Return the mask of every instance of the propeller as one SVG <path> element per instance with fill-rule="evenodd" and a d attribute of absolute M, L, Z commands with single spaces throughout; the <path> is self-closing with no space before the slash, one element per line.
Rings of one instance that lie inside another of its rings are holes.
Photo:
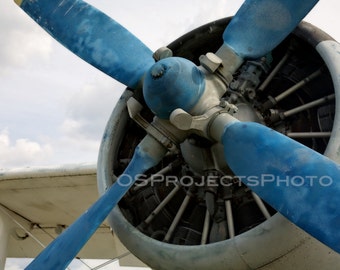
<path fill-rule="evenodd" d="M 68 49 L 87 62 L 118 81 L 133 89 L 135 89 L 141 82 L 141 78 L 146 71 L 154 62 L 152 55 L 152 51 L 137 38 L 125 28 L 102 12 L 87 3 L 80 0 L 57 0 L 49 1 L 37 0 L 33 1 L 27 0 L 14 0 L 18 5 L 34 20 L 55 39 Z"/>
<path fill-rule="evenodd" d="M 35 269 L 39 270 L 44 269 L 65 269 L 105 219 L 118 202 L 133 184 L 140 174 L 142 174 L 150 168 L 157 165 L 168 150 L 152 137 L 147 135 L 139 144 L 136 148 L 133 156 L 128 166 L 124 172 L 108 190 L 81 216 L 68 228 L 38 255 L 26 269 Z"/>
<path fill-rule="evenodd" d="M 224 130 L 221 135 L 220 140 L 224 146 L 224 152 L 227 163 L 239 179 L 279 212 L 295 224 L 340 254 L 340 216 L 339 212 L 340 198 L 340 165 L 309 148 L 263 125 L 253 122 L 242 122 L 231 120 L 229 116 L 225 121 Z M 222 123 L 218 121 L 220 126 L 215 129 L 221 130 Z"/>
<path fill-rule="evenodd" d="M 267 202 L 299 226 L 339 252 L 339 234 L 336 230 L 340 224 L 336 209 L 339 202 L 337 198 L 340 193 L 338 165 L 310 149 L 258 124 L 238 122 L 228 114 L 221 112 L 209 126 L 217 141 L 221 141 L 225 149 L 226 161 L 237 176 L 249 176 L 242 180 L 252 188 Z M 201 70 L 188 61 L 169 58 L 163 59 L 154 65 L 152 53 L 144 44 L 118 23 L 90 5 L 80 0 L 14 0 L 18 5 L 52 36 L 75 54 L 113 78 L 132 88 L 138 87 L 146 76 L 143 92 L 146 103 L 159 118 L 169 119 L 172 110 L 178 108 L 189 111 L 204 103 L 205 80 Z M 288 35 L 318 1 L 312 0 L 305 1 L 287 0 L 246 0 L 222 35 L 224 42 L 219 57 L 227 49 L 241 61 L 260 57 L 268 53 Z M 108 191 L 93 204 L 84 214 L 53 242 L 30 264 L 27 269 L 64 269 L 95 231 L 133 183 L 135 176 L 154 166 L 160 161 L 167 151 L 158 141 L 147 135 L 137 148 L 131 161 L 124 173 Z M 300 180 L 310 177 L 320 180 L 324 175 L 333 182 L 331 187 L 317 186 L 310 188 L 304 184 L 300 187 L 277 187 L 275 181 L 253 187 L 250 176 L 256 176 L 259 180 L 264 174 L 279 178 L 301 176 Z M 232 63 L 228 55 L 222 58 L 223 67 Z M 182 90 L 183 95 L 178 97 Z"/>
<path fill-rule="evenodd" d="M 224 45 L 233 49 L 241 58 L 254 59 L 264 56 L 280 43 L 298 24 L 308 13 L 314 7 L 318 0 L 299 1 L 290 0 L 286 1 L 274 0 L 258 0 L 254 1 L 245 1 L 235 16 L 229 24 L 223 34 Z"/>

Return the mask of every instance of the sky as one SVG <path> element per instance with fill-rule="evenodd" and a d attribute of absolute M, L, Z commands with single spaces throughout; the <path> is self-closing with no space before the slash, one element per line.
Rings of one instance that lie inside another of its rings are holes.
<path fill-rule="evenodd" d="M 109 116 L 125 86 L 119 83 L 81 60 L 55 41 L 46 33 L 10 0 L 0 0 L 0 94 L 1 98 L 0 115 L 0 171 L 25 167 L 35 167 L 82 163 L 96 163 L 101 137 Z M 123 25 L 139 38 L 153 51 L 169 43 L 189 31 L 205 23 L 234 14 L 243 1 L 235 0 L 217 0 L 213 1 L 197 0 L 177 0 L 167 1 L 145 0 L 127 0 L 121 1 L 89 0 L 88 2 L 100 9 Z M 339 0 L 327 0 L 319 3 L 305 19 L 327 32 L 336 39 L 340 41 L 340 33 L 338 20 L 340 5 Z M 6 266 L 6 269 L 14 270 L 21 269 L 16 263 Z"/>
<path fill-rule="evenodd" d="M 0 168 L 4 169 L 21 167 L 44 166 L 74 163 L 96 163 L 98 148 L 105 125 L 114 106 L 125 87 L 78 58 L 54 40 L 46 33 L 10 0 L 2 0 L 0 11 L 0 32 L 1 36 L 0 45 L 0 93 L 1 97 L 0 120 Z M 153 51 L 167 44 L 188 31 L 200 25 L 222 17 L 226 14 L 234 14 L 238 5 L 232 1 L 216 1 L 215 6 L 210 5 L 205 1 L 169 1 L 165 3 L 158 1 L 117 1 L 91 0 L 90 2 L 126 27 L 146 44 Z"/>
<path fill-rule="evenodd" d="M 101 138 L 105 125 L 116 102 L 125 87 L 77 57 L 54 40 L 10 0 L 2 0 L 0 7 L 0 94 L 1 98 L 0 115 L 0 169 L 82 163 L 96 163 Z M 177 0 L 164 2 L 152 0 L 145 1 L 131 0 L 117 1 L 91 0 L 90 2 L 123 25 L 139 38 L 153 51 L 169 43 L 183 34 L 201 25 L 217 19 L 235 14 L 242 1 L 228 0 L 215 0 L 213 5 L 207 1 L 199 0 L 181 1 Z M 307 19 L 335 37 L 340 37 L 336 22 L 339 3 L 335 0 L 328 0 L 318 4 Z"/>

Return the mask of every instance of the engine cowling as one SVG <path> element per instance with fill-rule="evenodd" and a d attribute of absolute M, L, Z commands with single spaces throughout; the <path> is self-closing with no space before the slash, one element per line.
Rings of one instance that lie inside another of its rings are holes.
<path fill-rule="evenodd" d="M 179 150 L 167 155 L 161 163 L 141 177 L 107 219 L 122 242 L 132 253 L 153 269 L 332 269 L 340 263 L 340 256 L 309 236 L 272 209 L 240 182 L 225 164 L 221 147 L 197 136 L 191 136 L 180 145 Z M 336 77 L 340 69 L 335 62 L 334 51 L 340 47 L 332 38 L 312 25 L 302 22 L 271 54 L 261 59 L 246 62 L 235 75 L 224 99 L 238 108 L 236 118 L 247 121 L 257 121 L 269 126 L 340 162 L 340 158 L 336 152 L 340 141 L 338 132 L 340 112 L 334 101 L 340 94 L 339 84 Z M 144 104 L 141 91 L 132 92 L 126 89 L 109 119 L 102 141 L 98 163 L 98 185 L 100 193 L 104 192 L 123 171 L 132 156 L 134 148 L 145 135 L 145 131 L 129 118 L 126 102 L 132 96 L 143 106 L 139 114 L 150 123 L 154 115 Z M 174 55 L 186 58 L 198 64 L 199 56 L 218 49 L 222 42 L 221 36 L 230 17 L 203 26 L 183 36 L 169 45 Z"/>

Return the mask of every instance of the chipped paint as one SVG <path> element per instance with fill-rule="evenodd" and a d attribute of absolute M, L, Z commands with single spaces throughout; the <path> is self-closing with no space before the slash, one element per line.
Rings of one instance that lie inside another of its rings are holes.
<path fill-rule="evenodd" d="M 14 0 L 14 1 L 17 5 L 21 6 L 23 0 Z"/>
<path fill-rule="evenodd" d="M 21 8 L 54 38 L 78 56 L 90 64 L 122 83 L 132 88 L 136 88 L 145 72 L 154 62 L 152 55 L 152 51 L 148 48 L 138 39 L 121 25 L 97 9 L 82 1 L 66 0 L 48 0 L 50 1 L 38 0 L 33 1 L 27 0 L 23 0 L 20 4 Z M 64 30 L 67 25 L 67 31 Z"/>
<path fill-rule="evenodd" d="M 324 154 L 336 162 L 340 163 L 340 111 L 340 107 L 338 103 L 340 99 L 340 46 L 336 41 L 331 40 L 327 40 L 319 43 L 316 47 L 316 49 L 325 62 L 330 73 L 333 81 L 334 89 L 336 100 L 334 123 L 331 136 Z"/>
<path fill-rule="evenodd" d="M 231 22 L 226 29 L 223 35 L 224 43 L 235 51 L 240 56 L 244 58 L 258 58 L 264 56 L 280 43 L 296 26 L 307 14 L 319 0 L 302 1 L 290 0 L 283 1 L 275 0 L 258 0 L 256 1 L 246 1 L 241 7 Z"/>
<path fill-rule="evenodd" d="M 291 139 L 258 123 L 233 122 L 227 126 L 222 138 L 227 163 L 236 175 L 241 176 L 240 180 L 244 183 L 269 204 L 298 226 L 336 251 L 340 253 L 340 233 L 339 229 L 340 223 L 339 207 L 340 203 L 340 165 L 309 148 Z"/>

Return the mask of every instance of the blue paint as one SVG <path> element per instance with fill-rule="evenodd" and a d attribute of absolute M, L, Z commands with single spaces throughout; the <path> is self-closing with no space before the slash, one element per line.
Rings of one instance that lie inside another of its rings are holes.
<path fill-rule="evenodd" d="M 204 92 L 205 84 L 205 78 L 203 74 L 194 63 L 186 59 L 178 57 L 164 58 L 152 66 L 145 76 L 143 88 L 143 92 L 146 103 L 151 110 L 159 117 L 164 119 L 168 119 L 172 111 L 178 108 L 180 108 L 188 112 L 194 107 Z"/>
<path fill-rule="evenodd" d="M 242 181 L 270 205 L 298 226 L 334 250 L 340 253 L 340 165 L 322 155 L 299 143 L 258 123 L 250 123 L 234 122 L 226 126 L 222 139 L 227 163 L 236 175 L 241 176 Z"/>
<path fill-rule="evenodd" d="M 252 59 L 262 57 L 278 45 L 298 24 L 308 13 L 319 0 L 247 0 L 238 11 L 226 29 L 223 35 L 224 45 L 228 46 L 234 50 L 240 57 Z"/>
<path fill-rule="evenodd" d="M 80 0 L 24 0 L 20 7 L 29 15 L 43 28 L 58 41 L 78 56 L 90 64 L 122 83 L 132 88 L 136 88 L 145 72 L 154 62 L 151 51 L 138 39 L 122 26 L 112 19 L 100 11 L 88 4 Z"/>
<path fill-rule="evenodd" d="M 166 149 L 159 149 L 159 144 L 155 145 L 146 144 L 142 142 L 136 149 L 133 158 L 124 172 L 110 189 L 105 193 L 81 216 L 66 230 L 36 257 L 26 269 L 31 270 L 39 270 L 44 269 L 48 270 L 65 269 L 101 224 L 115 206 L 133 184 L 137 175 L 158 164 L 160 160 L 166 152 Z"/>

